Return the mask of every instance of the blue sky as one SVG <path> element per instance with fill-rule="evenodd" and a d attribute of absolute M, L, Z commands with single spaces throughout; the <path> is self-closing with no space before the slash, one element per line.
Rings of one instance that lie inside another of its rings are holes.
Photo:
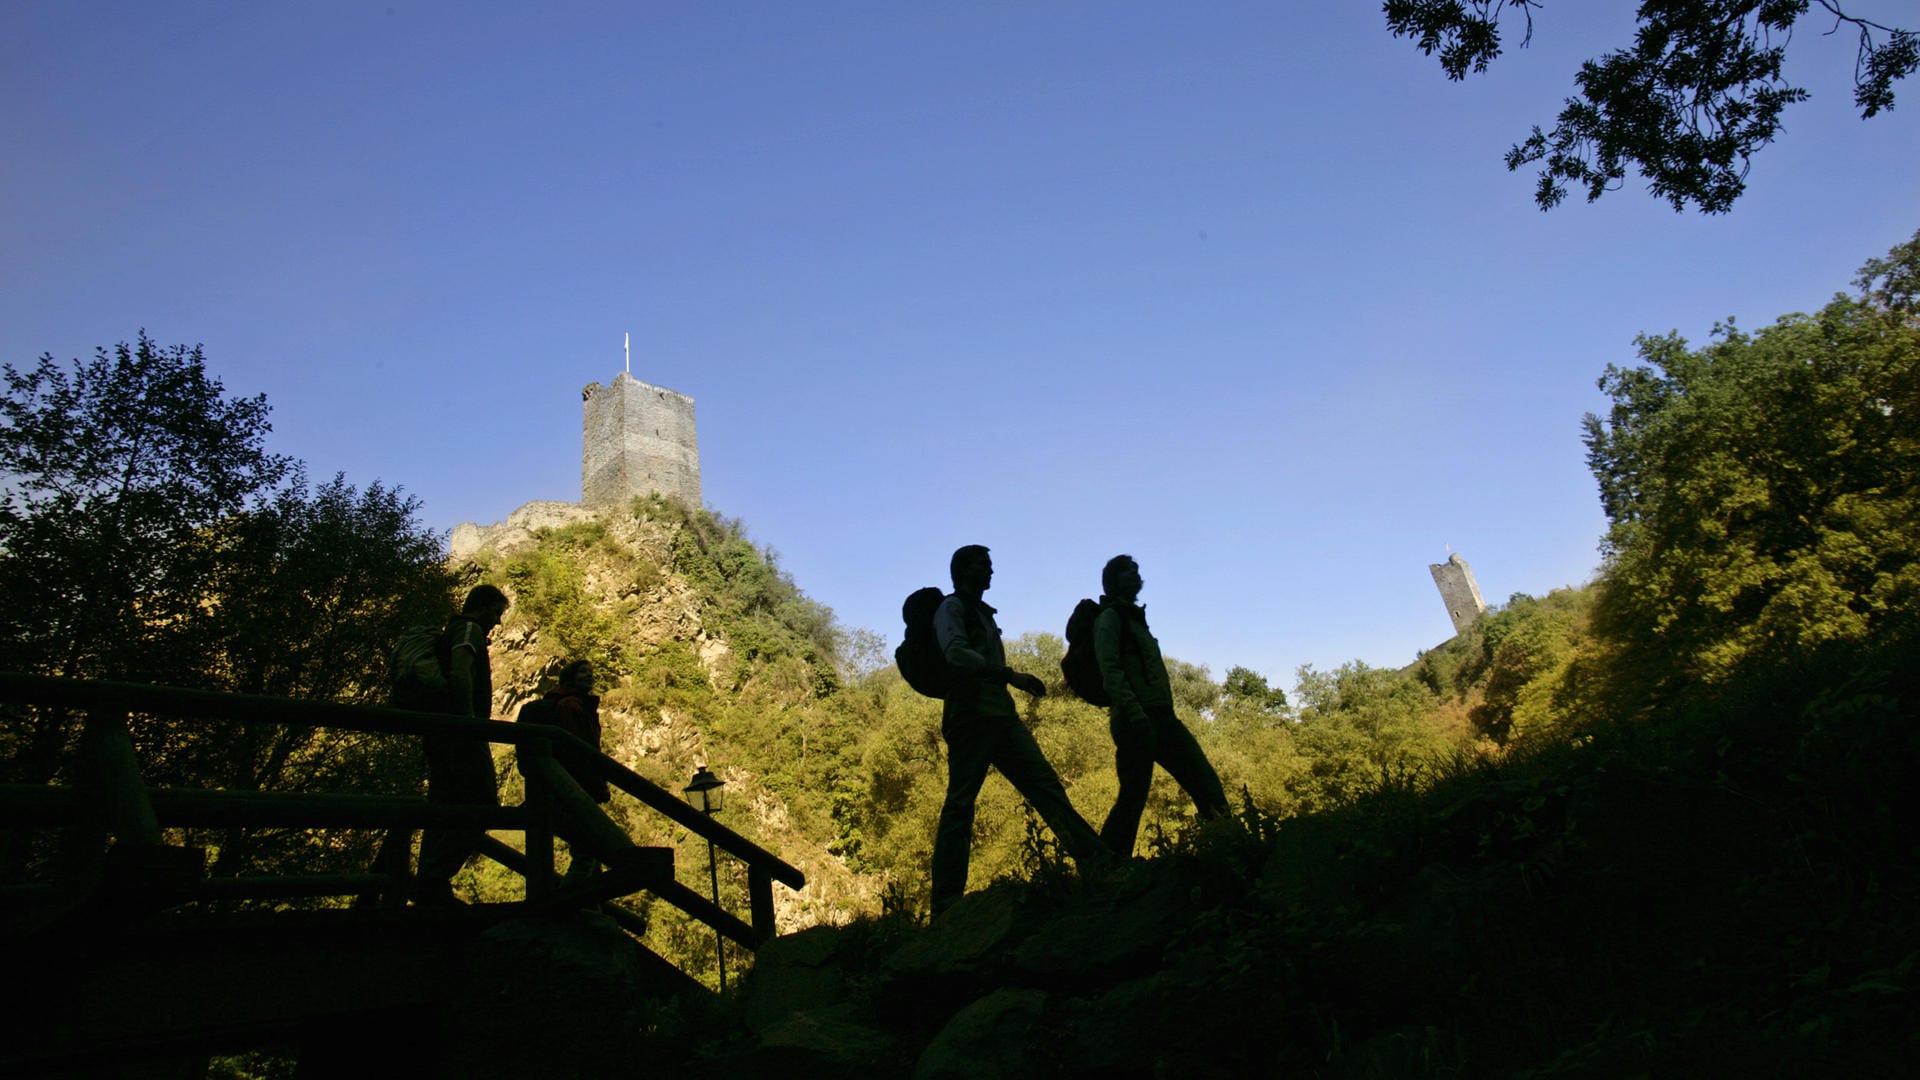
<path fill-rule="evenodd" d="M 616 375 L 631 331 L 634 376 L 696 397 L 707 504 L 737 519 L 845 623 L 897 638 L 899 599 L 944 577 L 948 553 L 968 541 L 993 547 L 1003 627 L 1057 632 L 1108 556 L 1126 550 L 1142 562 L 1150 617 L 1167 652 L 1222 673 L 1240 663 L 1290 688 L 1300 663 L 1402 665 L 1452 632 L 1425 566 L 1461 551 L 1490 602 L 1588 580 L 1604 525 L 1578 435 L 1604 365 L 1631 362 L 1636 332 L 1677 330 L 1696 341 L 1729 315 L 1750 326 L 1819 305 L 1920 223 L 1920 101 L 1865 123 L 1850 108 L 1851 39 L 1801 26 L 1791 72 L 1812 89 L 1728 216 L 1677 215 L 1638 185 L 1543 215 L 1500 154 L 1556 112 L 1580 60 L 1629 40 L 1632 4 L 1553 4 L 1537 17 L 1535 40 L 1460 85 L 1386 30 L 1375 3 L 457 4 L 0 3 L 0 359 L 72 358 L 145 329 L 161 343 L 200 343 L 230 392 L 269 395 L 275 446 L 325 475 L 403 485 L 434 528 L 498 520 L 526 500 L 579 497 L 580 387 Z"/>

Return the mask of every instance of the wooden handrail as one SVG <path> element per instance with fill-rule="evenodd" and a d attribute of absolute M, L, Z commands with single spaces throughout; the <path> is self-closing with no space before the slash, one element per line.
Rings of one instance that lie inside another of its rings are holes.
<path fill-rule="evenodd" d="M 685 801 L 560 729 L 547 725 L 468 719 L 381 706 L 363 706 L 105 680 L 85 680 L 0 671 L 0 701 L 92 708 L 117 706 L 142 713 L 335 728 L 388 734 L 465 736 L 518 746 L 534 740 L 547 740 L 560 760 L 592 770 L 637 800 L 796 891 L 805 885 L 804 873 L 733 830 L 692 809 Z"/>
<path fill-rule="evenodd" d="M 596 775 L 747 864 L 752 924 L 745 923 L 671 879 L 652 890 L 693 916 L 749 946 L 774 934 L 772 882 L 802 889 L 806 876 L 798 869 L 556 726 L 470 719 L 377 706 L 359 706 L 145 684 L 0 672 L 0 701 L 82 709 L 109 722 L 87 727 L 95 749 L 88 757 L 107 772 L 94 783 L 104 783 L 114 831 L 124 839 L 155 840 L 161 825 L 414 828 L 444 826 L 524 830 L 529 850 L 517 868 L 528 878 L 530 899 L 552 891 L 552 829 L 606 858 L 619 858 L 633 844 L 586 796 L 570 773 Z M 408 736 L 455 736 L 513 745 L 528 782 L 528 805 L 518 807 L 472 807 L 408 797 L 143 788 L 125 736 L 124 716 L 131 713 L 329 728 Z M 75 792 L 50 786 L 0 785 L 0 816 L 26 824 L 76 823 L 84 811 Z"/>
<path fill-rule="evenodd" d="M 213 827 L 239 825 L 292 828 L 402 827 L 409 828 L 452 826 L 487 829 L 520 829 L 527 812 L 520 806 L 492 807 L 430 802 L 417 796 L 387 796 L 344 794 L 272 793 L 189 788 L 154 788 L 148 790 L 155 815 L 163 826 Z M 75 789 L 57 786 L 0 784 L 0 819 L 36 826 L 65 825 L 77 816 L 80 796 Z"/>

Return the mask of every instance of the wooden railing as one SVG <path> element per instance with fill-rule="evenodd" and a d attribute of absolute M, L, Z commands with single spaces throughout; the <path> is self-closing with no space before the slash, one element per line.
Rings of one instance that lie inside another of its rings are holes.
<path fill-rule="evenodd" d="M 0 673 L 0 705 L 85 712 L 72 786 L 0 784 L 0 829 L 58 828 L 66 835 L 48 878 L 0 887 L 17 929 L 31 931 L 108 897 L 162 907 L 217 898 L 357 897 L 362 905 L 403 906 L 412 888 L 409 853 L 416 830 L 438 828 L 519 831 L 525 836 L 524 853 L 489 836 L 481 840 L 482 853 L 526 878 L 526 907 L 543 908 L 598 902 L 646 890 L 750 949 L 775 933 L 772 885 L 803 888 L 802 872 L 559 728 L 543 725 L 469 720 L 427 713 L 137 684 Z M 504 807 L 461 805 L 403 796 L 154 788 L 145 784 L 127 724 L 133 715 L 295 726 L 419 737 L 454 736 L 512 745 L 527 788 L 524 804 Z M 165 828 L 357 828 L 386 831 L 379 855 L 366 872 L 208 878 L 201 849 L 167 844 Z M 638 847 L 580 787 L 575 775 L 596 775 L 747 865 L 750 913 L 745 922 L 674 879 L 671 848 Z M 554 869 L 554 836 L 599 860 L 604 868 L 590 882 L 562 885 Z M 603 909 L 636 934 L 645 924 L 619 906 Z"/>

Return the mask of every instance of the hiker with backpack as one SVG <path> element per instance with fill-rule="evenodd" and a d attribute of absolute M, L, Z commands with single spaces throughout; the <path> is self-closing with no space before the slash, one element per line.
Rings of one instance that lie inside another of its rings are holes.
<path fill-rule="evenodd" d="M 557 688 L 522 706 L 516 722 L 549 724 L 560 728 L 596 750 L 600 748 L 601 726 L 598 714 L 599 697 L 593 693 L 595 674 L 591 661 L 580 659 L 569 663 L 560 671 Z M 568 771 L 586 794 L 599 804 L 606 804 L 611 796 L 604 776 L 568 765 Z M 568 883 L 593 876 L 599 869 L 599 861 L 582 852 L 570 850 L 571 860 L 562 881 Z"/>
<path fill-rule="evenodd" d="M 908 601 L 908 639 L 896 655 L 911 683 L 919 690 L 938 689 L 944 700 L 941 731 L 948 748 L 948 784 L 937 827 L 931 866 L 931 911 L 937 917 L 965 894 L 976 800 L 990 766 L 996 767 L 1040 815 L 1083 872 L 1113 865 L 1114 856 L 1069 801 L 1062 784 L 1021 719 L 1007 687 L 1013 686 L 1037 698 L 1045 693 L 1045 684 L 1033 675 L 1015 671 L 1007 665 L 1000 632 L 982 595 L 991 585 L 992 565 L 987 547 L 970 544 L 955 551 L 949 563 L 954 592 L 931 610 L 930 626 L 914 624 L 915 599 L 932 590 L 914 594 Z"/>
<path fill-rule="evenodd" d="M 481 720 L 490 719 L 493 693 L 488 648 L 490 631 L 499 624 L 510 602 L 496 586 L 482 584 L 470 590 L 459 613 L 452 616 L 432 646 L 442 679 L 438 687 L 424 662 L 397 657 L 395 667 L 402 670 L 394 688 L 394 706 Z M 453 735 L 431 735 L 424 738 L 429 802 L 497 807 L 499 801 L 491 745 L 486 739 Z M 477 849 L 480 833 L 473 829 L 429 828 L 422 833 L 415 899 L 420 903 L 438 905 L 455 903 L 450 880 Z M 403 640 L 399 653 L 419 649 Z"/>
<path fill-rule="evenodd" d="M 1133 557 L 1124 554 L 1113 557 L 1102 570 L 1103 595 L 1092 625 L 1092 650 L 1109 710 L 1109 728 L 1114 741 L 1119 793 L 1099 835 L 1122 858 L 1131 855 L 1156 764 L 1165 768 L 1193 800 L 1202 819 L 1224 815 L 1229 809 L 1221 782 L 1195 738 L 1175 714 L 1169 677 L 1157 642 L 1149 628 L 1138 597 L 1144 581 Z"/>

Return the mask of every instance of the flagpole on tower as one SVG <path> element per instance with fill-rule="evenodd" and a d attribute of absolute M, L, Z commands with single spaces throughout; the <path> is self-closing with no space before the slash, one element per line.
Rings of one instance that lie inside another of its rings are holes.
<path fill-rule="evenodd" d="M 623 349 L 625 353 L 625 370 L 630 375 L 630 332 L 623 333 Z"/>

